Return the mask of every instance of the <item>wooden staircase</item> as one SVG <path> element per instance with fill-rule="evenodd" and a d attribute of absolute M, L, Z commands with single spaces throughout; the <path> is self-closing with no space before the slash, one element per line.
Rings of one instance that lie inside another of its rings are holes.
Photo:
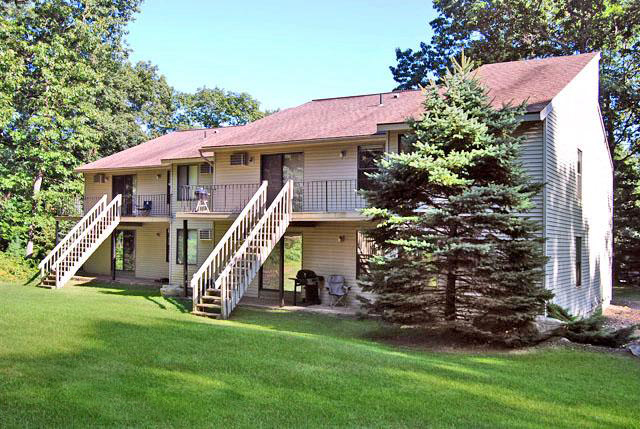
<path fill-rule="evenodd" d="M 117 195 L 110 203 L 106 204 L 107 198 L 105 194 L 89 212 L 85 215 L 47 256 L 39 265 L 41 273 L 41 286 L 51 288 L 58 288 L 63 287 L 95 251 L 110 235 L 120 222 L 122 199 L 121 195 Z"/>
<path fill-rule="evenodd" d="M 288 181 L 268 208 L 264 210 L 266 198 L 266 182 L 264 182 L 246 207 L 218 244 L 203 266 L 195 273 L 191 281 L 193 293 L 193 314 L 208 317 L 227 319 L 257 275 L 260 268 L 284 234 L 291 220 L 293 195 L 293 181 Z"/>

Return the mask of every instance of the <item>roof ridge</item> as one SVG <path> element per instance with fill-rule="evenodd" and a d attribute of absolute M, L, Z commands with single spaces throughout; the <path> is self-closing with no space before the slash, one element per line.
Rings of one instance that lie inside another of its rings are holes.
<path fill-rule="evenodd" d="M 225 125 L 217 127 L 209 128 L 205 127 L 199 128 L 177 129 L 171 132 L 178 132 L 199 131 L 205 131 L 223 129 L 228 128 L 241 127 L 247 125 L 245 124 L 238 124 L 236 125 Z"/>
<path fill-rule="evenodd" d="M 345 96 L 332 97 L 312 99 L 311 102 L 321 101 L 334 100 L 339 99 L 354 98 L 370 96 L 374 96 L 382 94 L 393 94 L 405 92 L 411 92 L 420 91 L 420 89 L 406 89 L 402 90 L 397 90 L 381 92 L 377 92 L 364 94 L 361 94 Z"/>
<path fill-rule="evenodd" d="M 586 56 L 588 55 L 593 56 L 598 55 L 599 51 L 592 51 L 594 52 L 589 52 L 577 54 L 557 56 L 540 57 L 525 59 L 507 61 L 483 64 L 475 70 L 477 70 L 486 66 L 490 66 L 507 64 L 514 63 L 521 63 L 543 61 L 557 59 L 576 58 L 574 57 Z"/>

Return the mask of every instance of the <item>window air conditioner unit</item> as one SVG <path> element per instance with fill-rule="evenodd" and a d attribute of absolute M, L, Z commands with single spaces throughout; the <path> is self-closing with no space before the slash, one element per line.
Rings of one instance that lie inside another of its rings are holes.
<path fill-rule="evenodd" d="M 200 173 L 203 174 L 212 174 L 213 172 L 213 166 L 207 163 L 202 163 L 200 166 Z"/>
<path fill-rule="evenodd" d="M 248 163 L 248 154 L 245 152 L 239 152 L 235 153 L 232 153 L 230 157 L 230 165 L 247 165 Z"/>
<path fill-rule="evenodd" d="M 96 183 L 105 183 L 106 181 L 106 175 L 103 173 L 97 173 L 99 174 L 94 174 L 93 178 L 93 182 Z"/>
<path fill-rule="evenodd" d="M 199 230 L 199 239 L 202 240 L 211 240 L 212 238 L 212 230 L 210 229 L 203 229 Z"/>

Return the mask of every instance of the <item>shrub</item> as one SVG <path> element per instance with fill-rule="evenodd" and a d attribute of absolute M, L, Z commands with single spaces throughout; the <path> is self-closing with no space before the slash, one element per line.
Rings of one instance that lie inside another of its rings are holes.
<path fill-rule="evenodd" d="M 19 256 L 8 253 L 0 252 L 0 281 L 13 282 L 25 282 L 31 280 L 37 273 L 37 268 L 33 262 L 26 260 Z"/>
<path fill-rule="evenodd" d="M 570 314 L 569 311 L 559 305 L 550 303 L 547 307 L 547 312 L 548 316 L 562 321 L 567 322 L 564 336 L 571 341 L 579 343 L 618 348 L 621 347 L 635 339 L 634 332 L 638 325 L 633 325 L 613 331 L 609 330 L 604 327 L 604 317 L 598 313 L 586 318 L 579 318 Z"/>

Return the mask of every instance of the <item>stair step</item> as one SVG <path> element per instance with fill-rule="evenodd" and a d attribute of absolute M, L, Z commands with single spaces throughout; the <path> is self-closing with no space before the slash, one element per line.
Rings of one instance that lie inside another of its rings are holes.
<path fill-rule="evenodd" d="M 221 297 L 219 296 L 208 295 L 204 295 L 200 297 L 202 301 L 213 302 L 221 302 Z"/>
<path fill-rule="evenodd" d="M 191 313 L 194 315 L 211 318 L 218 319 L 222 316 L 221 315 L 217 313 L 212 313 L 195 310 L 194 309 Z"/>
<path fill-rule="evenodd" d="M 217 296 L 219 297 L 221 293 L 220 290 L 221 289 L 207 288 L 206 291 L 209 295 L 210 296 Z"/>
<path fill-rule="evenodd" d="M 195 306 L 199 309 L 203 308 L 206 309 L 213 310 L 210 312 L 214 312 L 219 313 L 221 309 L 221 305 L 217 304 L 199 303 Z"/>

